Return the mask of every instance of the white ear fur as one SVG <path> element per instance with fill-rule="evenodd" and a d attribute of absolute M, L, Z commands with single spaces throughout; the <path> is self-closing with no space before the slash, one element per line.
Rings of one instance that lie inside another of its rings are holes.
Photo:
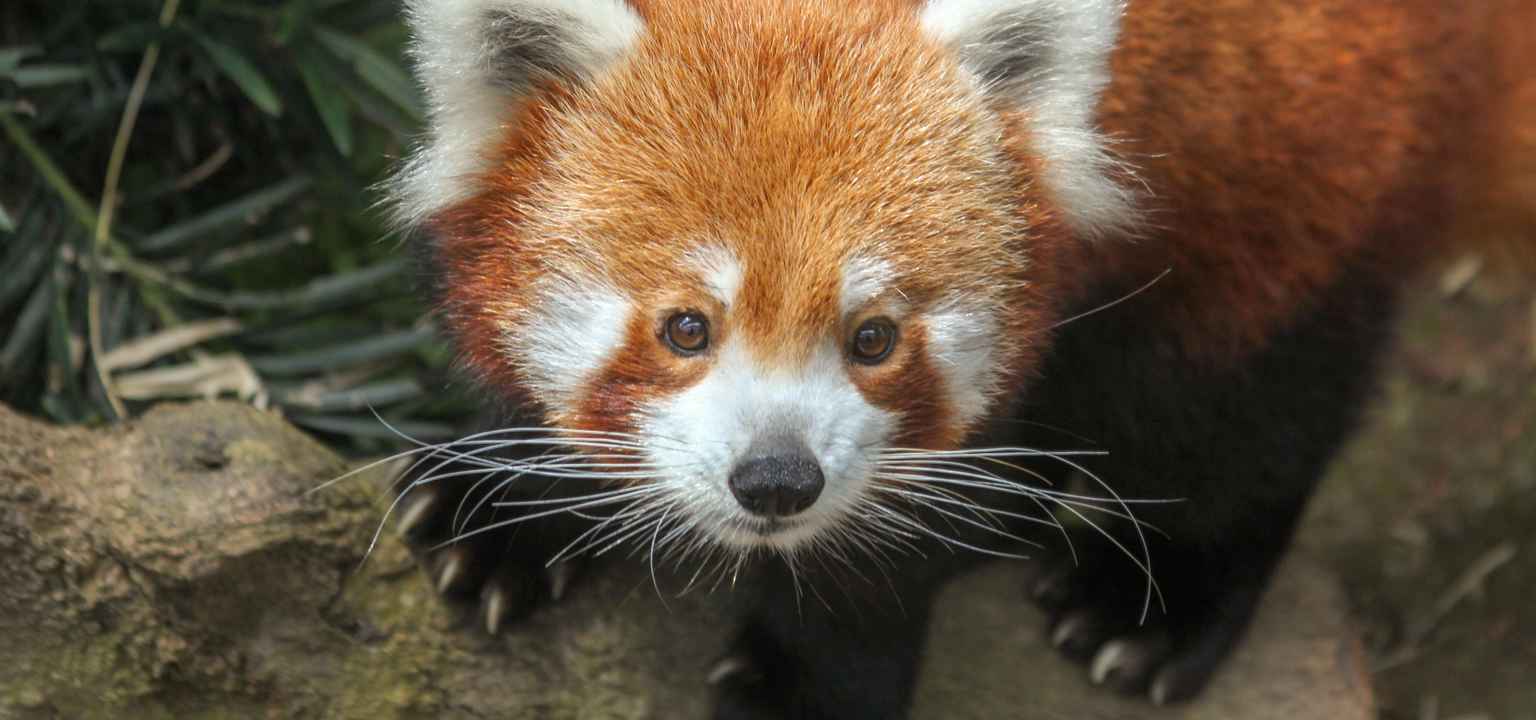
<path fill-rule="evenodd" d="M 425 91 L 430 119 L 429 134 L 394 180 L 393 192 L 397 220 L 409 227 L 469 195 L 468 178 L 484 167 L 486 146 L 500 139 L 498 129 L 524 94 L 540 79 L 587 80 L 630 49 L 644 27 L 640 19 L 624 0 L 406 0 L 406 14 L 415 38 L 411 50 L 417 75 Z"/>
<path fill-rule="evenodd" d="M 1063 208 L 1073 229 L 1092 239 L 1132 229 L 1136 225 L 1135 194 L 1120 183 L 1130 172 L 1109 153 L 1107 139 L 1097 130 L 1095 118 L 1100 96 L 1109 81 L 1109 58 L 1117 39 L 1126 0 L 930 0 L 921 13 L 922 26 L 931 36 L 952 48 L 987 93 L 1004 97 L 1028 111 L 1037 148 L 1046 162 L 1043 181 Z"/>

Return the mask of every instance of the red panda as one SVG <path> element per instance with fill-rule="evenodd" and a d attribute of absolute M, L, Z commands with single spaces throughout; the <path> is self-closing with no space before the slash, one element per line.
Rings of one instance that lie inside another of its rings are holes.
<path fill-rule="evenodd" d="M 901 559 L 904 616 L 856 622 L 798 607 L 794 557 L 822 550 L 853 566 L 927 544 L 998 553 L 996 519 L 1055 524 L 1026 510 L 1043 499 L 1079 514 L 1113 505 L 1122 523 L 1076 551 L 1078 563 L 1044 563 L 1030 593 L 1053 613 L 1050 639 L 1101 683 L 1163 703 L 1195 696 L 1238 638 L 1315 482 L 1364 401 L 1400 279 L 1442 245 L 1453 214 L 1526 168 L 1533 115 L 1508 99 L 1526 91 L 1536 12 L 1529 0 L 1357 2 L 1205 0 L 409 0 L 416 66 L 430 103 L 431 130 L 391 188 L 401 222 L 421 235 L 438 286 L 438 310 L 470 376 L 532 426 L 497 426 L 416 473 L 403 500 L 403 525 L 436 548 L 480 486 L 447 478 L 509 472 L 498 491 L 543 474 L 562 487 L 595 480 L 606 494 L 570 495 L 568 508 L 621 507 L 573 531 L 535 501 L 498 504 L 530 521 L 517 544 L 449 545 L 435 565 L 443 588 L 482 590 L 480 612 L 493 632 L 538 582 L 559 595 L 565 582 L 533 571 L 598 537 L 728 548 L 767 578 L 728 667 L 757 670 L 721 684 L 720 716 L 889 717 L 902 713 L 920 652 L 925 603 L 954 556 Z M 490 463 L 516 433 L 582 451 Z M 1094 499 L 1039 484 L 1067 475 L 1104 479 Z M 1106 453 L 1027 458 L 1064 443 L 1060 429 Z M 1128 497 L 1183 499 L 1131 511 Z M 1167 534 L 1150 539 L 1140 517 Z"/>

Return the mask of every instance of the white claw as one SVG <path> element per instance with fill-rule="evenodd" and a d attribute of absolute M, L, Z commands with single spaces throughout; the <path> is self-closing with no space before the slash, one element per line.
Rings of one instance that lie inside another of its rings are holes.
<path fill-rule="evenodd" d="M 1165 675 L 1159 675 L 1150 687 L 1150 699 L 1153 705 L 1158 706 L 1163 706 L 1167 704 L 1171 691 L 1169 687 L 1169 678 Z"/>
<path fill-rule="evenodd" d="M 436 504 L 437 492 L 417 492 L 405 500 L 405 508 L 401 511 L 397 525 L 397 532 L 402 536 L 407 535 L 424 521 L 430 514 L 431 509 Z"/>
<path fill-rule="evenodd" d="M 493 636 L 497 635 L 501 624 L 504 618 L 506 609 L 506 595 L 500 588 L 493 588 L 487 592 L 485 600 L 485 611 L 484 616 L 486 632 Z"/>
<path fill-rule="evenodd" d="M 739 655 L 729 655 L 716 662 L 706 676 L 706 682 L 710 685 L 717 685 L 726 680 L 747 670 L 750 666 L 748 659 Z"/>
<path fill-rule="evenodd" d="M 1056 625 L 1051 637 L 1051 643 L 1054 648 L 1062 648 L 1078 630 L 1080 625 L 1087 621 L 1086 615 L 1076 614 L 1067 617 Z"/>
<path fill-rule="evenodd" d="M 1129 649 L 1123 641 L 1115 640 L 1107 643 L 1097 652 L 1090 666 L 1090 681 L 1096 685 L 1102 685 L 1107 679 L 1110 673 L 1120 667 L 1120 662 Z"/>
<path fill-rule="evenodd" d="M 551 599 L 557 602 L 563 598 L 576 571 L 575 563 L 569 561 L 561 561 L 546 569 Z"/>
<path fill-rule="evenodd" d="M 449 550 L 446 558 L 439 572 L 436 588 L 439 593 L 446 593 L 460 577 L 463 571 L 463 558 L 460 553 Z"/>

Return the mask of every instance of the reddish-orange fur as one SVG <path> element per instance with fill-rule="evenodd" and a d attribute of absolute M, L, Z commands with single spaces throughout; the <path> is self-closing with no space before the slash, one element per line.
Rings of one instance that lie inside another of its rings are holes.
<path fill-rule="evenodd" d="M 1230 356 L 1254 347 L 1306 305 L 1313 293 L 1350 271 L 1402 272 L 1429 247 L 1443 241 L 1455 195 L 1487 190 L 1487 170 L 1470 164 L 1485 157 L 1487 117 L 1512 89 L 1491 60 L 1502 47 L 1532 33 L 1532 2 L 1451 3 L 1434 0 L 1327 3 L 1134 0 L 1125 19 L 1119 50 L 1113 55 L 1114 81 L 1103 102 L 1103 121 L 1153 191 L 1150 238 L 1131 246 L 1101 244 L 1088 249 L 1081 265 L 1114 278 L 1151 277 L 1166 267 L 1175 269 L 1156 294 L 1163 304 L 1149 321 L 1164 323 L 1196 355 Z"/>
<path fill-rule="evenodd" d="M 1443 235 L 1453 203 L 1488 188 L 1471 162 L 1490 159 L 1478 142 L 1531 141 L 1531 114 L 1506 100 L 1530 50 L 1510 49 L 1535 16 L 1527 0 L 1286 2 L 1255 0 L 1131 0 L 1100 121 L 1150 191 L 1142 237 L 1088 242 L 1070 236 L 1061 210 L 1039 180 L 1042 164 L 1022 112 L 1001 102 L 989 109 L 960 78 L 952 53 L 921 33 L 911 0 L 825 3 L 808 0 L 634 1 L 648 28 L 633 52 L 592 86 L 548 88 L 525 103 L 507 129 L 477 195 L 432 219 L 446 270 L 448 317 L 472 366 L 496 387 L 517 388 L 518 372 L 499 345 L 533 299 L 525 290 L 554 263 L 582 257 L 601 265 L 641 307 L 665 310 L 714 306 L 684 256 L 689 249 L 716 243 L 733 251 L 747 268 L 737 306 L 712 332 L 744 337 L 760 361 L 792 367 L 824 339 L 845 336 L 837 308 L 840 267 L 864 247 L 876 246 L 892 263 L 906 301 L 920 304 L 961 289 L 991 293 L 1007 311 L 997 335 L 1014 375 L 1029 370 L 1062 307 L 1099 287 L 1136 287 L 1169 267 L 1174 271 L 1137 308 L 1191 359 L 1231 360 L 1261 346 L 1321 289 L 1362 268 L 1402 273 Z M 634 322 L 626 344 L 564 424 L 601 428 L 621 421 L 637 397 L 687 387 L 703 370 L 663 350 L 654 337 L 656 316 Z M 854 373 L 867 398 L 904 416 L 911 444 L 954 445 L 964 437 L 940 401 L 943 378 L 923 357 L 920 327 L 889 366 Z M 985 161 L 993 152 L 1011 160 L 1002 171 Z M 1001 128 L 1002 147 L 990 146 L 987 128 Z"/>
<path fill-rule="evenodd" d="M 444 213 L 434 224 L 445 257 L 453 328 L 465 341 L 469 364 L 498 386 L 515 388 L 515 372 L 497 346 L 505 321 L 533 299 L 522 294 L 550 257 L 589 252 L 640 306 L 659 311 L 706 306 L 712 302 L 684 255 L 690 248 L 717 243 L 731 249 L 746 269 L 735 309 L 711 330 L 721 339 L 739 332 L 762 361 L 792 367 L 826 339 L 844 337 L 838 297 L 844 260 L 874 244 L 892 263 L 903 301 L 917 305 L 972 287 L 1014 307 L 998 340 L 1009 345 L 1045 323 L 1044 283 L 1025 274 L 1034 251 L 1015 223 L 1040 203 L 1017 189 L 1030 183 L 1022 169 L 1009 181 L 977 182 L 1001 172 L 980 157 L 991 150 L 975 129 L 985 124 L 985 106 L 968 92 L 946 51 L 920 34 L 907 6 L 895 3 L 868 4 L 852 9 L 808 2 L 770 3 L 741 1 L 641 7 L 649 30 L 628 60 L 593 87 L 561 89 L 534 100 L 510 126 L 496 166 L 481 179 L 482 194 Z M 603 378 L 654 377 L 648 392 L 684 386 L 699 364 L 679 362 L 632 329 L 630 351 L 621 352 Z M 943 380 L 911 352 L 884 367 L 856 374 L 858 383 L 939 391 Z M 588 407 L 609 409 L 617 390 L 596 382 Z M 922 395 L 896 391 L 872 392 L 895 406 L 914 406 Z M 526 211 L 550 198 L 572 208 L 530 219 Z M 543 239 L 579 234 L 587 246 L 573 249 Z M 938 434 L 956 443 L 958 427 Z M 1022 361 L 1031 355 L 1026 345 L 1013 355 Z M 1037 237 L 1031 242 L 1048 248 L 1053 238 Z M 597 422 L 589 410 L 577 423 Z"/>

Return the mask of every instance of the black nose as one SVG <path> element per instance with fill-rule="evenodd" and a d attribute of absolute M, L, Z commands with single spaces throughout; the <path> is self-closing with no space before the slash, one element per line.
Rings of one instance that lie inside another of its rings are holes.
<path fill-rule="evenodd" d="M 729 476 L 728 485 L 739 503 L 750 513 L 771 517 L 786 517 L 802 512 L 813 504 L 824 487 L 824 477 L 818 462 L 806 452 L 774 454 L 746 459 L 738 464 Z"/>

